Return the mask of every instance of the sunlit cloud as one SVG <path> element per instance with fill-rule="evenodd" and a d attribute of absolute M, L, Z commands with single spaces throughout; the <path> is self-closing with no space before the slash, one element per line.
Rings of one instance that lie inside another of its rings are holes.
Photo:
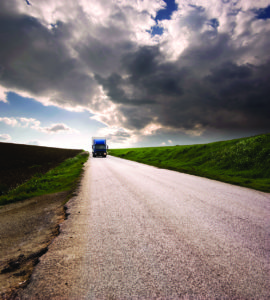
<path fill-rule="evenodd" d="M 8 102 L 7 97 L 8 89 L 5 88 L 0 85 L 0 101 L 7 103 Z"/>
<path fill-rule="evenodd" d="M 17 125 L 18 123 L 18 122 L 15 118 L 1 117 L 0 118 L 0 122 L 2 122 L 6 124 L 7 125 L 13 126 L 13 127 Z"/>

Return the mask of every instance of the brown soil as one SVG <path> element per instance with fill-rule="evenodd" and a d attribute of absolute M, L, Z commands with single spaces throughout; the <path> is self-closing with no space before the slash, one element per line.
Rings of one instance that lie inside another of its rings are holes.
<path fill-rule="evenodd" d="M 0 207 L 0 299 L 11 299 L 15 298 L 18 290 L 24 288 L 28 283 L 34 267 L 39 261 L 39 257 L 45 253 L 53 238 L 59 234 L 59 225 L 65 218 L 65 211 L 64 204 L 68 197 L 69 192 L 61 192 L 59 193 L 45 195 Z"/>

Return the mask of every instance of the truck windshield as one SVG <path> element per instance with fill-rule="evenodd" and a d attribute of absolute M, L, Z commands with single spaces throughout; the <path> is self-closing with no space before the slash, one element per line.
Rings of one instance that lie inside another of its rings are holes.
<path fill-rule="evenodd" d="M 105 145 L 100 144 L 96 144 L 95 147 L 96 150 L 105 150 L 106 149 Z"/>

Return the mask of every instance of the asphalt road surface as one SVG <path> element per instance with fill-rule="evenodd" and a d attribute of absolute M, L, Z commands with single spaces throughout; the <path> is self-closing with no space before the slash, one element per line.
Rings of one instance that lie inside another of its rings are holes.
<path fill-rule="evenodd" d="M 23 299 L 141 299 L 173 299 L 177 298 L 192 299 L 270 299 L 270 235 L 270 194 L 260 192 L 207 179 L 152 167 L 109 156 L 105 158 L 91 158 L 86 165 L 85 173 L 78 195 L 68 202 L 70 217 L 63 223 L 60 234 L 51 245 L 48 252 L 43 256 L 32 276 L 31 282 L 22 295 Z"/>

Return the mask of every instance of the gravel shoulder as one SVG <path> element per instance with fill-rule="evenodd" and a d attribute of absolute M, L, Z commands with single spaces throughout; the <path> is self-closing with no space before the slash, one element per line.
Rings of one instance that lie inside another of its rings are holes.
<path fill-rule="evenodd" d="M 17 292 L 27 285 L 35 265 L 39 262 L 39 257 L 47 252 L 48 246 L 51 242 L 59 233 L 59 225 L 65 218 L 65 214 L 64 203 L 69 196 L 69 192 L 60 192 L 53 194 L 45 195 L 0 207 L 0 299 L 12 299 L 16 296 Z"/>

